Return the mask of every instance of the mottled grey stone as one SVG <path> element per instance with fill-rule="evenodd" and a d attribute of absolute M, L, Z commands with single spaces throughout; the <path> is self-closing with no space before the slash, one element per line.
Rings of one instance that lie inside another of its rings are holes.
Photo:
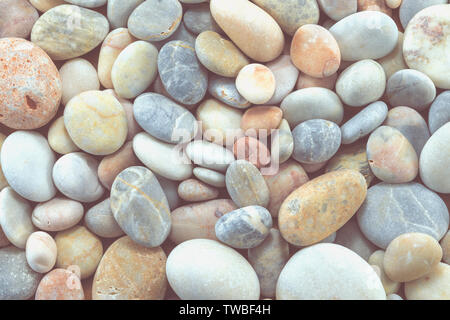
<path fill-rule="evenodd" d="M 215 228 L 215 232 L 218 239 L 234 248 L 243 249 L 253 248 L 261 244 L 268 235 L 269 231 L 272 226 L 272 219 L 271 215 L 267 209 L 259 206 L 248 206 L 230 212 L 222 216 L 216 223 Z"/>
<path fill-rule="evenodd" d="M 188 30 L 195 34 L 199 34 L 205 31 L 212 31 L 223 34 L 223 32 L 213 18 L 210 11 L 209 4 L 205 3 L 188 8 L 185 13 L 183 19 L 185 25 Z"/>
<path fill-rule="evenodd" d="M 101 237 L 108 238 L 115 238 L 120 236 L 124 234 L 123 230 L 119 226 L 114 218 L 110 205 L 110 199 L 108 198 L 103 201 L 97 204 L 88 210 L 84 218 L 84 221 L 88 229 L 97 235 Z"/>
<path fill-rule="evenodd" d="M 432 103 L 436 96 L 436 88 L 432 80 L 425 74 L 419 71 L 411 69 L 404 69 L 393 74 L 389 79 L 387 83 L 386 93 L 390 104 L 392 107 L 401 106 L 408 106 L 421 111 L 427 108 Z"/>
<path fill-rule="evenodd" d="M 195 53 L 195 49 L 189 42 L 178 41 L 171 41 L 164 45 L 161 49 L 158 56 L 158 68 L 161 80 L 168 93 L 178 102 L 189 105 L 195 104 L 201 101 L 206 94 L 208 83 L 208 74 L 204 67 L 200 65 Z"/>
<path fill-rule="evenodd" d="M 450 121 L 450 91 L 444 91 L 436 98 L 431 107 L 429 111 L 429 128 L 432 134 L 445 124 Z"/>
<path fill-rule="evenodd" d="M 67 2 L 76 5 L 89 8 L 95 8 L 100 7 L 106 4 L 107 0 L 64 0 Z"/>
<path fill-rule="evenodd" d="M 424 233 L 434 237 L 438 241 L 443 237 L 448 230 L 449 224 L 449 213 L 445 203 L 437 194 L 418 183 L 412 182 L 405 184 L 391 184 L 381 183 L 369 188 L 366 199 L 357 214 L 358 223 L 364 235 L 373 243 L 381 248 L 385 249 L 393 239 L 400 235 L 405 233 L 416 232 Z"/>
<path fill-rule="evenodd" d="M 133 107 L 134 116 L 138 124 L 147 132 L 156 138 L 169 143 L 184 143 L 190 141 L 196 134 L 198 126 L 195 118 L 191 112 L 162 95 L 155 93 L 145 93 L 136 98 Z"/>
<path fill-rule="evenodd" d="M 241 109 L 245 109 L 251 106 L 251 104 L 248 100 L 241 96 L 236 87 L 234 78 L 227 78 L 214 75 L 210 77 L 208 85 L 208 91 L 213 97 L 226 104 L 233 107 Z"/>
<path fill-rule="evenodd" d="M 144 167 L 134 166 L 126 169 L 117 176 L 111 188 L 111 209 L 117 222 L 124 232 L 135 242 L 146 247 L 156 247 L 162 244 L 166 239 L 170 233 L 171 225 L 170 208 L 166 196 L 157 179 L 151 171 Z"/>
<path fill-rule="evenodd" d="M 180 24 L 182 17 L 182 7 L 178 0 L 147 0 L 136 8 L 131 14 L 128 20 L 128 29 L 132 35 L 139 39 L 150 41 L 161 41 L 171 36 L 176 30 Z"/>
<path fill-rule="evenodd" d="M 361 256 L 367 262 L 372 253 L 376 251 L 377 247 L 373 244 L 364 236 L 359 227 L 356 218 L 352 218 L 341 228 L 336 232 L 336 238 L 334 243 L 346 247 Z"/>
<path fill-rule="evenodd" d="M 350 144 L 369 134 L 383 123 L 388 113 L 388 108 L 386 104 L 382 101 L 378 101 L 369 105 L 353 117 L 348 121 L 341 127 L 342 139 L 342 144 Z"/>
<path fill-rule="evenodd" d="M 279 230 L 272 228 L 264 241 L 258 246 L 248 250 L 248 259 L 258 276 L 261 290 L 261 295 L 266 298 L 271 298 L 275 297 L 277 280 L 281 271 L 289 258 L 289 244 L 283 239 Z"/>
<path fill-rule="evenodd" d="M 327 161 L 335 155 L 341 144 L 341 132 L 339 127 L 334 123 L 330 121 L 319 119 L 313 119 L 302 123 L 295 128 L 292 132 L 294 140 L 294 147 L 293 158 L 298 161 L 303 163 L 312 164 L 321 163 Z"/>
<path fill-rule="evenodd" d="M 32 270 L 29 266 L 26 259 L 25 251 L 19 249 L 11 246 L 1 249 L 0 250 L 0 300 L 26 300 L 30 298 L 34 295 L 40 281 L 42 275 Z"/>
<path fill-rule="evenodd" d="M 402 0 L 402 3 L 399 9 L 399 15 L 401 23 L 405 30 L 410 20 L 420 11 L 427 7 L 439 4 L 446 4 L 449 0 Z"/>
<path fill-rule="evenodd" d="M 226 185 L 227 190 L 231 198 L 239 207 L 243 207 L 255 205 L 263 207 L 267 207 L 269 202 L 269 189 L 260 171 L 251 163 L 245 160 L 237 160 L 230 164 L 225 175 Z"/>
<path fill-rule="evenodd" d="M 343 61 L 358 61 L 364 59 L 379 59 L 389 54 L 394 49 L 397 44 L 398 38 L 398 28 L 392 18 L 382 12 L 376 11 L 362 11 L 350 15 L 337 22 L 329 29 L 338 43 Z"/>
<path fill-rule="evenodd" d="M 343 1 L 339 0 L 318 0 L 319 5 L 326 15 L 335 21 L 338 21 L 345 17 L 349 15 L 357 12 L 357 0 L 347 0 Z"/>
<path fill-rule="evenodd" d="M 285 97 L 280 106 L 283 112 L 283 116 L 289 123 L 292 128 L 303 122 L 308 120 L 321 119 L 332 121 L 339 125 L 342 121 L 344 116 L 344 108 L 338 96 L 331 90 L 324 88 L 313 87 L 298 90 L 291 93 L 286 97 Z"/>
<path fill-rule="evenodd" d="M 107 16 L 109 21 L 111 25 L 114 29 L 123 27 L 127 27 L 128 20 L 131 13 L 135 10 L 137 6 L 141 4 L 145 0 L 126 0 L 128 1 L 120 0 L 108 0 L 107 9 Z"/>

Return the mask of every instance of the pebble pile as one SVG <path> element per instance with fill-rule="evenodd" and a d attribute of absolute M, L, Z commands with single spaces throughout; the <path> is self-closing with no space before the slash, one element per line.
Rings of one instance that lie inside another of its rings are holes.
<path fill-rule="evenodd" d="M 0 0 L 0 300 L 174 300 L 178 299 L 379 300 L 450 300 L 450 4 L 448 0 L 101 0 Z"/>

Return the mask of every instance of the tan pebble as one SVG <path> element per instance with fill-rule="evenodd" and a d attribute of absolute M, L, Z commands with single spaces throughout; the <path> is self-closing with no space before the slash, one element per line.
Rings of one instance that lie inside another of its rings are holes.
<path fill-rule="evenodd" d="M 267 67 L 261 64 L 253 63 L 255 64 L 250 64 L 241 69 L 236 79 L 236 88 L 243 97 L 254 104 L 263 104 L 269 101 L 272 97 L 275 91 L 275 77 L 271 70 Z"/>
<path fill-rule="evenodd" d="M 253 137 L 242 137 L 237 140 L 234 145 L 233 150 L 236 159 L 242 159 L 246 160 L 254 165 L 258 168 L 264 167 L 270 163 L 271 158 L 270 151 L 264 143 L 257 139 Z"/>
<path fill-rule="evenodd" d="M 405 293 L 407 300 L 450 300 L 450 265 L 443 263 L 439 263 L 430 273 L 423 277 L 417 280 L 409 282 L 405 284 Z"/>
<path fill-rule="evenodd" d="M 387 248 L 384 258 L 384 269 L 389 278 L 395 281 L 402 282 L 407 282 L 416 280 L 431 272 L 434 267 L 441 261 L 443 252 L 437 241 L 432 237 L 426 234 L 418 233 L 407 233 L 399 236 L 392 241 Z"/>
<path fill-rule="evenodd" d="M 57 249 L 56 244 L 54 240 L 47 232 L 38 231 L 33 233 L 28 237 L 25 250 L 26 254 L 26 258 L 29 265 L 33 270 L 39 273 L 46 273 L 51 270 L 54 266 L 56 262 L 57 253 Z"/>
<path fill-rule="evenodd" d="M 91 276 L 95 271 L 103 255 L 103 247 L 100 239 L 83 226 L 77 226 L 68 230 L 57 233 L 55 237 L 57 248 L 57 259 L 56 266 L 59 268 L 66 268 L 70 266 L 76 266 L 80 269 L 81 279 Z"/>
<path fill-rule="evenodd" d="M 81 282 L 79 278 L 75 274 L 68 270 L 64 269 L 55 269 L 44 276 L 38 286 L 35 296 L 35 300 L 84 300 L 84 294 Z"/>
<path fill-rule="evenodd" d="M 32 221 L 35 226 L 42 230 L 49 231 L 49 232 L 62 231 L 70 228 L 76 225 L 82 218 L 84 213 L 84 209 L 81 203 L 67 198 L 54 197 L 53 199 L 43 203 L 38 204 L 34 209 L 32 213 Z"/>
<path fill-rule="evenodd" d="M 301 73 L 299 77 L 297 82 L 296 87 L 297 90 L 307 88 L 315 87 L 319 87 L 326 88 L 330 90 L 334 90 L 336 83 L 338 75 L 339 74 L 335 73 L 332 75 L 328 77 L 322 78 L 318 78 L 312 77 L 304 73 Z"/>
<path fill-rule="evenodd" d="M 387 6 L 385 0 L 358 0 L 358 11 L 379 11 L 384 13 L 390 16 L 392 16 L 392 12 L 391 8 Z"/>
<path fill-rule="evenodd" d="M 49 129 L 48 134 L 48 142 L 51 148 L 56 152 L 60 154 L 66 154 L 80 150 L 74 143 L 70 137 L 65 127 L 64 121 L 64 117 L 62 116 L 54 120 Z"/>
<path fill-rule="evenodd" d="M 368 262 L 370 264 L 378 267 L 380 271 L 379 275 L 385 291 L 387 296 L 388 295 L 393 294 L 397 292 L 400 288 L 400 283 L 392 280 L 386 275 L 383 264 L 385 253 L 383 250 L 377 250 L 369 257 Z"/>
<path fill-rule="evenodd" d="M 271 106 L 265 106 L 261 107 L 254 107 L 247 109 L 242 118 L 241 123 L 241 128 L 245 131 L 253 129 L 257 131 L 259 136 L 260 131 L 267 136 L 271 134 L 271 130 L 274 130 L 278 128 L 281 122 L 283 116 L 283 112 L 279 107 Z"/>
<path fill-rule="evenodd" d="M 191 202 L 203 201 L 215 199 L 219 194 L 219 190 L 202 182 L 195 179 L 189 179 L 182 182 L 178 187 L 178 194 L 183 200 Z"/>
<path fill-rule="evenodd" d="M 450 232 L 447 232 L 447 233 L 443 238 L 440 243 L 443 253 L 443 262 L 450 264 Z"/>

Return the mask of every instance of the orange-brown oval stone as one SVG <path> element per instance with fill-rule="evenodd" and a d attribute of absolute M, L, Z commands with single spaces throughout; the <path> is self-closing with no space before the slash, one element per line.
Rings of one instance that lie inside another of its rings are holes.
<path fill-rule="evenodd" d="M 261 107 L 254 107 L 247 109 L 242 118 L 241 123 L 241 128 L 245 131 L 252 129 L 256 130 L 259 135 L 260 130 L 265 130 L 266 134 L 269 135 L 271 134 L 271 130 L 277 129 L 281 122 L 283 116 L 283 112 L 279 107 L 271 106 L 265 106 Z"/>

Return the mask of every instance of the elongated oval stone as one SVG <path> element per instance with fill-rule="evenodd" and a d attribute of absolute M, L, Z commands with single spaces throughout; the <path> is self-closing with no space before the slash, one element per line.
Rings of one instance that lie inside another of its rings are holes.
<path fill-rule="evenodd" d="M 31 34 L 31 41 L 46 51 L 53 60 L 63 60 L 75 58 L 83 55 L 91 51 L 103 41 L 109 32 L 109 25 L 108 21 L 103 15 L 92 10 L 73 5 L 60 5 L 49 10 L 42 15 L 34 25 Z"/>
<path fill-rule="evenodd" d="M 257 168 L 249 162 L 245 160 L 235 160 L 228 168 L 226 174 L 226 184 L 227 190 L 232 200 L 240 207 L 255 205 L 263 207 L 267 207 L 269 200 L 269 190 L 263 177 Z"/>
<path fill-rule="evenodd" d="M 338 43 L 343 61 L 356 61 L 366 59 L 379 59 L 389 54 L 396 46 L 398 38 L 398 28 L 394 21 L 387 15 L 381 12 L 375 11 L 363 11 L 349 15 L 336 23 L 329 30 L 333 35 Z"/>
<path fill-rule="evenodd" d="M 437 130 L 450 121 L 450 91 L 444 91 L 437 97 L 431 106 L 429 113 L 428 121 L 430 130 L 433 135 Z"/>
<path fill-rule="evenodd" d="M 219 194 L 219 190 L 207 184 L 195 179 L 188 179 L 179 184 L 178 189 L 178 194 L 180 198 L 186 201 L 192 202 L 203 201 L 211 200 L 217 198 Z"/>
<path fill-rule="evenodd" d="M 234 78 L 228 78 L 216 76 L 211 76 L 209 80 L 208 87 L 208 91 L 213 97 L 222 102 L 230 106 L 240 109 L 244 109 L 251 106 L 251 104 L 248 100 L 241 96 L 236 87 Z"/>
<path fill-rule="evenodd" d="M 143 129 L 154 137 L 169 143 L 184 143 L 190 141 L 195 135 L 198 128 L 196 120 L 192 113 L 188 110 L 172 101 L 164 96 L 156 93 L 144 93 L 134 100 L 133 110 L 134 116 L 137 122 Z"/>
<path fill-rule="evenodd" d="M 115 219 L 124 232 L 135 242 L 146 247 L 156 247 L 163 243 L 169 234 L 171 226 L 170 210 L 167 199 L 155 175 L 149 170 L 144 167 L 137 166 L 128 168 L 121 172 L 116 178 L 111 189 L 111 209 Z"/>
<path fill-rule="evenodd" d="M 205 168 L 199 167 L 197 167 L 193 169 L 193 173 L 195 177 L 199 179 L 201 181 L 213 186 L 221 188 L 226 186 L 225 177 L 225 175 L 216 171 Z"/>
<path fill-rule="evenodd" d="M 184 104 L 191 105 L 195 104 L 201 101 L 206 94 L 208 82 L 208 75 L 206 70 L 200 64 L 196 56 L 194 47 L 186 41 L 170 41 L 161 48 L 158 57 L 158 69 L 161 80 L 168 93 L 177 101 Z"/>
<path fill-rule="evenodd" d="M 218 239 L 232 247 L 242 249 L 254 248 L 264 241 L 264 239 L 268 236 L 270 228 L 272 227 L 272 218 L 268 210 L 259 206 L 247 206 L 230 212 L 220 218 L 216 223 L 215 228 L 215 232 Z"/>
<path fill-rule="evenodd" d="M 404 183 L 409 182 L 415 179 L 418 173 L 418 157 L 412 145 L 401 132 L 394 128 L 386 126 L 381 126 L 371 134 L 367 143 L 367 155 L 370 167 L 375 176 L 381 180 L 388 183 Z"/>
<path fill-rule="evenodd" d="M 186 153 L 189 158 L 196 164 L 202 167 L 208 168 L 219 171 L 225 171 L 228 167 L 235 159 L 233 152 L 219 145 L 205 141 L 201 140 L 196 140 L 186 145 Z"/>
<path fill-rule="evenodd" d="M 412 232 L 419 232 L 428 234 L 439 240 L 443 237 L 448 230 L 449 220 L 449 212 L 444 202 L 437 194 L 418 183 L 413 182 L 404 184 L 391 184 L 381 183 L 374 186 L 368 190 L 366 200 L 359 210 L 357 214 L 358 223 L 363 234 L 372 242 L 379 247 L 385 249 L 391 241 L 401 234 Z"/>
<path fill-rule="evenodd" d="M 278 217 L 278 224 L 284 239 L 290 243 L 297 246 L 307 246 L 321 241 L 340 228 L 354 215 L 364 201 L 367 191 L 367 186 L 365 178 L 358 172 L 354 170 L 338 170 L 318 177 L 304 184 L 294 191 L 286 198 L 281 206 Z"/>
<path fill-rule="evenodd" d="M 380 101 L 371 104 L 365 108 L 353 117 L 348 121 L 341 127 L 342 139 L 342 144 L 350 144 L 365 136 L 369 134 L 384 122 L 388 113 L 388 107 L 384 102 Z"/>
<path fill-rule="evenodd" d="M 209 2 L 212 16 L 222 29 L 230 38 L 248 57 L 259 62 L 268 62 L 278 57 L 282 52 L 284 45 L 284 36 L 282 31 L 278 24 L 268 13 L 251 2 L 246 0 L 231 0 L 227 1 L 213 0 Z"/>

